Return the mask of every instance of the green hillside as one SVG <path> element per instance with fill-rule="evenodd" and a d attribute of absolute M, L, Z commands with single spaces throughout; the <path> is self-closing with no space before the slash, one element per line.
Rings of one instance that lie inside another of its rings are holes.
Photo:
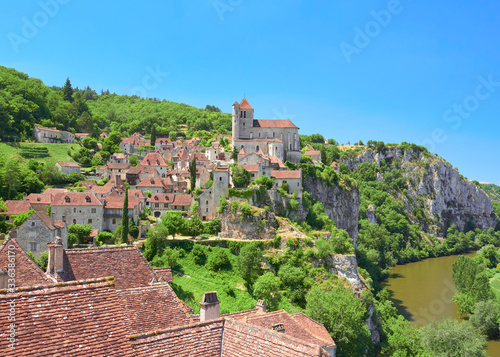
<path fill-rule="evenodd" d="M 183 104 L 162 100 L 112 94 L 105 90 L 100 94 L 88 87 L 82 90 L 72 88 L 69 79 L 64 87 L 48 87 L 40 80 L 11 68 L 0 66 L 0 141 L 18 141 L 28 139 L 32 134 L 34 125 L 52 126 L 72 132 L 89 132 L 96 137 L 103 131 L 118 131 L 131 134 L 136 131 L 145 134 L 149 133 L 153 124 L 158 126 L 157 131 L 158 135 L 174 135 L 178 133 L 182 136 L 202 135 L 201 130 L 227 134 L 231 127 L 230 113 L 221 113 L 218 108 L 207 105 L 206 110 Z"/>
<path fill-rule="evenodd" d="M 500 201 L 500 186 L 498 186 L 494 184 L 487 184 L 483 183 L 485 184 L 480 184 L 480 185 L 483 190 L 492 201 Z"/>
<path fill-rule="evenodd" d="M 23 162 L 27 161 L 31 158 L 34 158 L 41 162 L 46 163 L 58 161 L 75 161 L 67 154 L 79 148 L 78 144 L 41 143 L 0 143 L 0 157 L 6 160 L 10 160 L 13 159 L 19 162 Z M 41 152 L 38 154 L 31 154 L 35 151 Z"/>

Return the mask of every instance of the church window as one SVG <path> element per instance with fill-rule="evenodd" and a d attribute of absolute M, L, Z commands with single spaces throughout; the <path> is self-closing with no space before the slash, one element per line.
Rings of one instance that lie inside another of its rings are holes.
<path fill-rule="evenodd" d="M 243 116 L 243 112 L 240 112 L 240 118 L 244 117 Z"/>
<path fill-rule="evenodd" d="M 275 132 L 273 132 L 273 138 L 275 138 Z"/>
<path fill-rule="evenodd" d="M 246 118 L 246 111 L 243 112 L 244 116 L 242 117 Z"/>
<path fill-rule="evenodd" d="M 256 151 L 259 151 L 260 148 L 258 144 L 256 147 Z"/>

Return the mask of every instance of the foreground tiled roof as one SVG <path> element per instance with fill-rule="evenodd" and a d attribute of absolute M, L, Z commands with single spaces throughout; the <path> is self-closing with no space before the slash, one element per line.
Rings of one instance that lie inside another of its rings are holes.
<path fill-rule="evenodd" d="M 158 282 L 165 282 L 169 283 L 173 282 L 171 267 L 164 267 L 162 268 L 155 268 L 153 269 L 156 276 Z"/>
<path fill-rule="evenodd" d="M 25 213 L 33 209 L 30 203 L 31 202 L 26 201 L 16 200 L 8 200 L 4 202 L 5 205 L 8 209 L 4 212 L 0 212 L 0 214 L 14 215 L 15 214 Z"/>
<path fill-rule="evenodd" d="M 289 119 L 259 119 L 253 121 L 253 127 L 270 128 L 291 128 L 300 129 L 292 123 Z"/>
<path fill-rule="evenodd" d="M 121 305 L 124 309 L 125 321 L 128 334 L 134 335 L 156 330 L 165 329 L 165 327 L 186 325 L 193 322 L 189 316 L 185 311 L 181 302 L 169 285 L 166 283 L 163 285 L 158 285 L 121 290 L 117 290 Z"/>
<path fill-rule="evenodd" d="M 223 318 L 206 322 L 193 324 L 157 331 L 134 337 L 131 342 L 134 350 L 138 357 L 212 357 L 217 357 L 221 356 L 221 345 L 224 322 Z"/>
<path fill-rule="evenodd" d="M 79 249 L 64 249 L 63 272 L 59 273 L 59 280 L 66 281 L 90 279 L 105 276 L 114 276 L 117 289 L 124 289 L 147 286 L 152 282 L 156 281 L 156 277 L 151 267 L 140 251 L 136 247 L 126 246 L 120 247 L 106 247 Z"/>
<path fill-rule="evenodd" d="M 0 270 L 8 270 L 9 258 L 15 257 L 15 286 L 30 286 L 45 285 L 53 282 L 27 254 L 19 245 L 15 239 L 11 238 L 7 238 L 0 245 Z"/>
<path fill-rule="evenodd" d="M 315 357 L 329 357 L 329 354 L 319 346 L 306 342 L 300 340 L 282 333 L 261 329 L 251 325 L 227 319 L 224 325 L 224 331 L 222 343 L 222 357 L 228 357 L 232 356 L 245 357 L 261 356 L 274 357 L 298 357 L 302 356 Z"/>
<path fill-rule="evenodd" d="M 91 281 L 84 281 L 53 285 L 36 288 L 18 289 L 13 293 L 0 293 L 0 349 L 2 355 L 14 357 L 21 356 L 132 356 L 132 350 L 126 334 L 123 319 L 122 309 L 119 304 L 112 278 L 102 278 Z M 16 338 L 15 349 L 9 348 L 9 342 L 8 338 L 10 321 L 8 319 L 11 299 L 15 299 L 15 312 Z"/>
<path fill-rule="evenodd" d="M 271 173 L 271 178 L 282 179 L 300 179 L 301 175 L 301 171 L 299 170 L 273 170 Z"/>

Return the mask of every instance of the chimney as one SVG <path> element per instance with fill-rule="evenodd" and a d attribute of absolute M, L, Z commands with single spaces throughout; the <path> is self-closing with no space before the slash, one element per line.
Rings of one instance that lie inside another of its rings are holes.
<path fill-rule="evenodd" d="M 258 300 L 257 305 L 256 303 L 256 308 L 259 312 L 264 313 L 266 313 L 266 304 L 264 300 Z"/>
<path fill-rule="evenodd" d="M 0 269 L 0 290 L 3 289 L 7 289 L 8 283 L 8 274 L 7 270 Z"/>
<path fill-rule="evenodd" d="M 59 272 L 63 272 L 63 245 L 59 236 L 56 236 L 55 242 L 51 243 L 47 243 L 49 250 L 49 256 L 47 268 L 47 273 L 54 275 Z"/>
<path fill-rule="evenodd" d="M 219 313 L 219 306 L 220 302 L 218 300 L 216 291 L 209 292 L 205 292 L 203 296 L 202 302 L 200 302 L 200 322 L 203 322 L 219 318 L 220 314 Z"/>

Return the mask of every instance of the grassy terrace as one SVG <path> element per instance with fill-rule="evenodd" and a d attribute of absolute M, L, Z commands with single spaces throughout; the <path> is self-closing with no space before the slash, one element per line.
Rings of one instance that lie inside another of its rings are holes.
<path fill-rule="evenodd" d="M 27 162 L 29 159 L 22 156 L 21 154 L 23 150 L 46 148 L 50 156 L 36 159 L 39 161 L 45 163 L 59 161 L 75 161 L 68 155 L 68 151 L 72 152 L 80 147 L 76 144 L 43 143 L 0 143 L 0 157 L 4 159 L 15 159 L 21 162 Z"/>

